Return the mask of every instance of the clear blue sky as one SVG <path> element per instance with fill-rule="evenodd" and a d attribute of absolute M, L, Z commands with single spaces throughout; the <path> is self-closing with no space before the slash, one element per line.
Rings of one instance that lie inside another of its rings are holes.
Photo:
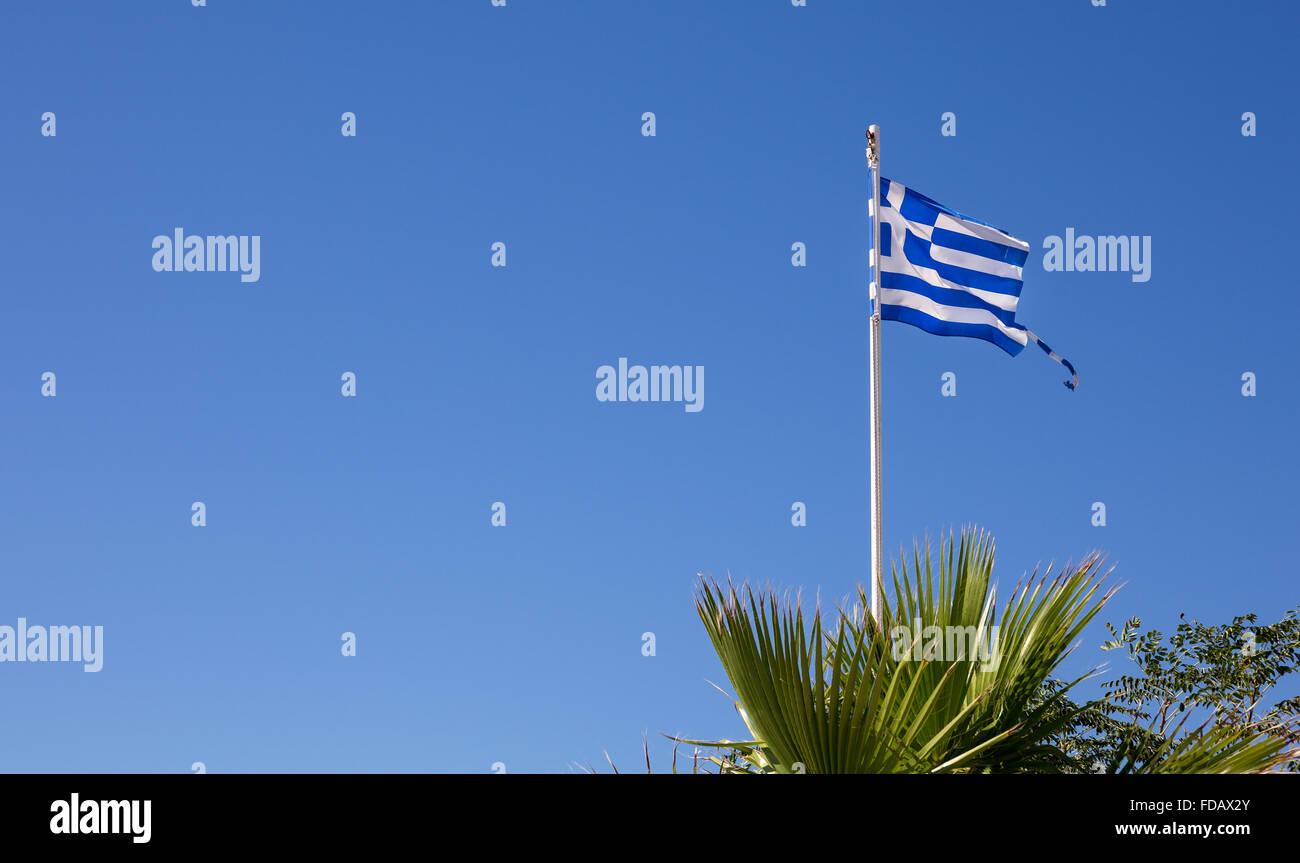
<path fill-rule="evenodd" d="M 0 624 L 104 625 L 104 670 L 52 664 L 0 664 L 0 769 L 16 771 L 299 771 L 559 771 L 609 753 L 634 768 L 642 735 L 741 736 L 731 703 L 705 681 L 725 681 L 691 604 L 698 570 L 843 596 L 867 576 L 867 123 L 882 124 L 885 175 L 1031 243 L 1019 317 L 1079 368 L 1079 391 L 1063 388 L 1064 371 L 1032 347 L 1013 360 L 990 344 L 884 325 L 885 532 L 889 549 L 971 522 L 995 533 L 1004 587 L 1037 564 L 1104 550 L 1127 585 L 1104 617 L 1173 629 L 1179 612 L 1216 622 L 1250 611 L 1272 620 L 1296 604 L 1295 287 L 1290 244 L 1297 191 L 1293 4 L 1060 0 L 904 3 L 776 0 L 374 2 L 93 2 L 7 3 L 0 15 L 0 234 L 2 246 Z M 620 358 L 706 367 L 705 407 L 596 402 L 595 369 Z M 153 272 L 151 240 L 174 230 L 261 236 L 261 276 Z M 1152 236 L 1152 277 L 1043 271 L 1043 239 L 1065 232 Z M 1070 667 L 1102 661 L 1097 625 Z M 357 373 L 358 397 L 341 397 L 342 372 Z M 357 633 L 358 656 L 340 656 L 342 632 Z M 940 397 L 940 375 L 957 374 L 958 396 Z M 807 243 L 808 267 L 790 266 L 793 242 Z M 192 502 L 207 503 L 207 527 L 190 526 Z M 508 244 L 507 268 L 489 265 L 495 241 Z M 507 527 L 490 526 L 492 502 L 507 504 Z M 792 502 L 807 503 L 807 527 L 790 525 Z M 57 373 L 57 397 L 40 396 L 44 371 Z M 1258 397 L 1240 395 L 1244 371 L 1257 374 Z M 357 114 L 357 136 L 340 135 L 342 112 Z M 45 111 L 57 114 L 57 137 L 39 134 Z M 1107 504 L 1107 526 L 1091 526 L 1093 501 Z M 1258 136 L 1241 135 L 1243 112 L 1257 114 Z M 657 136 L 640 134 L 644 111 L 656 112 Z M 645 631 L 656 633 L 657 656 L 641 656 Z M 939 134 L 947 111 L 956 113 L 956 137 Z"/>

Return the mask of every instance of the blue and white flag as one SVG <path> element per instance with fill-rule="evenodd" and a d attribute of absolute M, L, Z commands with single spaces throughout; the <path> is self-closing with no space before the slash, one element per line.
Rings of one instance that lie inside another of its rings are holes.
<path fill-rule="evenodd" d="M 1031 339 L 1055 360 L 1065 366 L 1074 378 L 1064 384 L 1073 390 L 1079 382 L 1072 364 L 1052 351 L 1042 340 L 1014 320 L 1022 283 L 1022 272 L 1029 253 L 1029 245 L 995 227 L 956 212 L 911 189 L 882 177 L 880 183 L 879 295 L 882 319 L 906 322 L 936 335 L 973 337 L 992 342 L 1015 357 Z"/>

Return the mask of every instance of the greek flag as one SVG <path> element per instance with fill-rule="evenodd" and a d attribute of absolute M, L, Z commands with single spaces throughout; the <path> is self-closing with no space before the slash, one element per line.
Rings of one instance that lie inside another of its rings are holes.
<path fill-rule="evenodd" d="M 1029 245 L 995 227 L 956 212 L 911 189 L 882 177 L 880 183 L 879 299 L 882 319 L 902 321 L 937 335 L 974 337 L 994 343 L 1015 357 L 1032 339 L 1052 358 L 1067 368 L 1073 377 L 1064 384 L 1073 391 L 1079 381 L 1072 364 L 1052 351 L 1040 338 L 1014 320 L 1022 283 L 1022 272 L 1029 253 Z"/>

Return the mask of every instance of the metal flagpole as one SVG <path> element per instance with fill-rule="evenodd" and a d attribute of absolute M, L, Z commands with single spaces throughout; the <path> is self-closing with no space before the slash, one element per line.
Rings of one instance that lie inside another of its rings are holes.
<path fill-rule="evenodd" d="M 883 538 L 881 468 L 881 378 L 880 251 L 880 220 L 879 216 L 880 184 L 880 126 L 872 124 L 867 133 L 869 166 L 872 173 L 872 195 L 870 209 L 872 227 L 871 274 L 870 298 L 872 302 L 869 335 L 870 371 L 869 444 L 870 450 L 871 586 L 870 595 L 871 613 L 879 630 L 882 625 Z"/>

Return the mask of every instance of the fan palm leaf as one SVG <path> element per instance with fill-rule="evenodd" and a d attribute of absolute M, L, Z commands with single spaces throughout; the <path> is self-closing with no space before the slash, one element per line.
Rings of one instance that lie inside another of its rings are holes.
<path fill-rule="evenodd" d="M 1059 700 L 1034 699 L 1042 684 L 1076 645 L 1080 634 L 1114 592 L 1101 593 L 1101 561 L 1095 555 L 1051 578 L 1029 579 L 1014 592 L 998 616 L 992 581 L 994 542 L 983 533 L 967 532 L 941 541 L 938 559 L 915 548 L 910 568 L 905 561 L 893 572 L 894 602 L 885 604 L 880 627 L 865 611 L 867 598 L 861 589 L 855 607 L 841 611 L 827 630 L 820 609 L 806 615 L 797 597 L 791 601 L 772 592 L 701 578 L 696 607 L 742 707 L 754 740 L 735 745 L 743 761 L 766 772 L 874 773 L 1028 771 L 1055 769 L 1062 759 L 1047 738 L 1071 719 L 1064 697 L 1072 683 L 1059 689 Z"/>

